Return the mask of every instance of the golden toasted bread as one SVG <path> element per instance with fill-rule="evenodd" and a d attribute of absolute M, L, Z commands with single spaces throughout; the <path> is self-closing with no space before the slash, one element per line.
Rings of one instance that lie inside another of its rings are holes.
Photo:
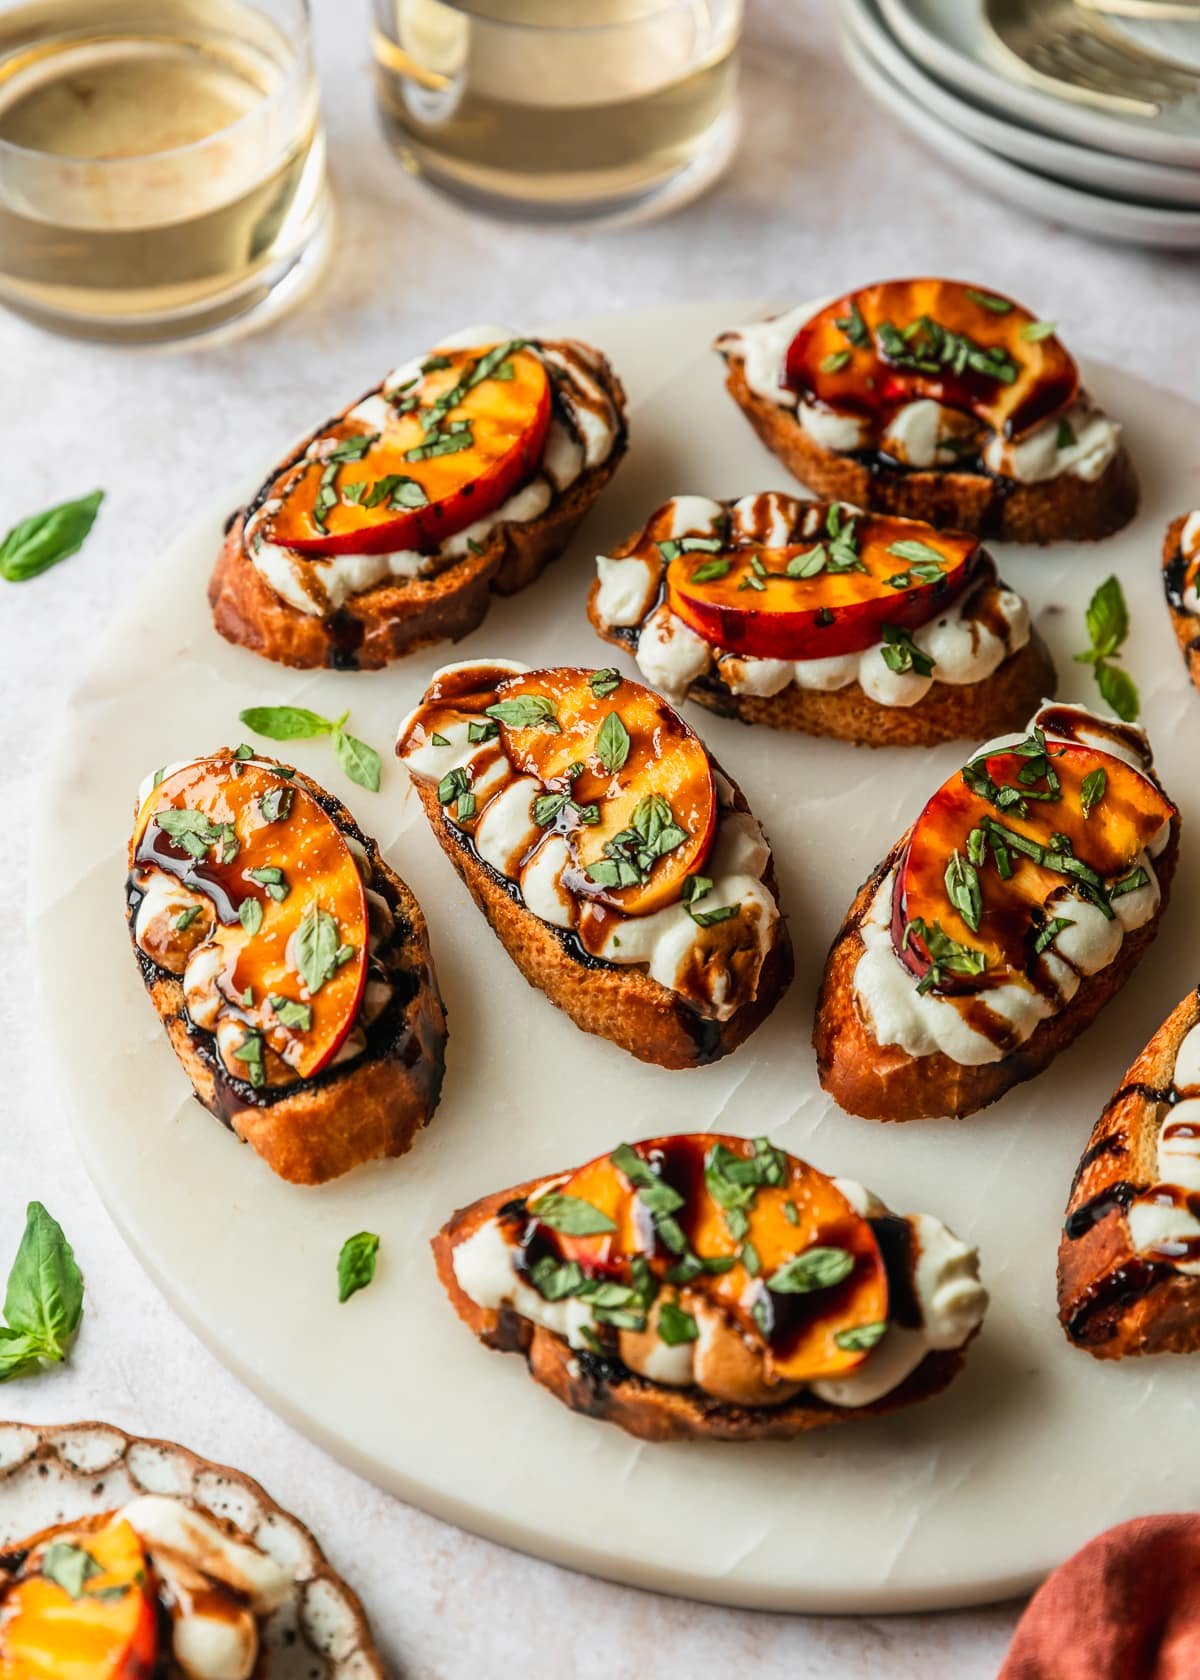
<path fill-rule="evenodd" d="M 922 520 L 939 527 L 966 530 L 1003 541 L 1034 544 L 1099 540 L 1123 528 L 1135 515 L 1139 501 L 1138 480 L 1124 444 L 1094 482 L 1066 472 L 1045 482 L 1028 484 L 990 474 L 949 469 L 914 470 L 864 462 L 820 445 L 800 423 L 794 411 L 763 399 L 748 387 L 741 356 L 727 354 L 727 389 L 765 445 L 801 483 L 818 495 L 897 515 Z"/>
<path fill-rule="evenodd" d="M 1178 1095 L 1173 1082 L 1178 1047 L 1200 1020 L 1200 995 L 1193 991 L 1179 1004 L 1130 1067 L 1094 1127 L 1072 1184 L 1058 1256 L 1059 1316 L 1069 1340 L 1100 1359 L 1113 1359 L 1155 1352 L 1193 1352 L 1200 1348 L 1200 1279 L 1177 1271 L 1167 1253 L 1138 1253 L 1128 1223 L 1130 1204 L 1160 1181 L 1158 1153 L 1162 1125 L 1170 1120 Z"/>
<path fill-rule="evenodd" d="M 1162 561 L 1164 589 L 1173 628 L 1193 684 L 1200 689 L 1200 617 L 1184 608 L 1183 597 L 1187 561 L 1182 550 L 1184 531 L 1190 517 L 1184 514 L 1168 526 L 1164 542 Z"/>
<path fill-rule="evenodd" d="M 437 1108 L 443 1079 L 447 1030 L 423 911 L 409 888 L 382 857 L 375 841 L 359 829 L 349 811 L 311 779 L 296 772 L 291 784 L 309 793 L 363 853 L 371 890 L 387 902 L 392 928 L 374 955 L 383 962 L 391 988 L 391 999 L 366 1029 L 363 1051 L 307 1079 L 259 1087 L 230 1073 L 219 1055 L 214 1033 L 196 1024 L 189 1016 L 182 977 L 157 964 L 138 944 L 135 929 L 141 896 L 131 876 L 127 889 L 127 918 L 134 950 L 146 989 L 200 1103 L 258 1153 L 274 1173 L 294 1184 L 323 1184 L 368 1161 L 404 1155 Z"/>

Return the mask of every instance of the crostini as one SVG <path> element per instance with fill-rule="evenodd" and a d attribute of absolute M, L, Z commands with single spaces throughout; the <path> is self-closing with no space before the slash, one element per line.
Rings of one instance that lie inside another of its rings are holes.
<path fill-rule="evenodd" d="M 739 789 L 716 767 L 700 739 L 664 700 L 613 670 L 531 669 L 511 661 L 454 664 L 436 673 L 420 704 L 401 727 L 396 751 L 412 778 L 435 835 L 520 971 L 584 1030 L 607 1038 L 641 1059 L 673 1069 L 715 1061 L 739 1045 L 773 1008 L 792 977 L 792 950 L 780 909 L 771 852 Z"/>
<path fill-rule="evenodd" d="M 188 1680 L 249 1680 L 259 1673 L 263 1623 L 294 1593 L 294 1578 L 279 1562 L 205 1513 L 171 1496 L 147 1494 L 108 1514 L 58 1524 L 0 1551 L 0 1675 L 18 1680 L 147 1680 L 156 1675 L 179 1675 Z"/>
<path fill-rule="evenodd" d="M 169 768 L 143 784 L 131 843 L 126 891 L 128 924 L 143 980 L 200 1102 L 253 1148 L 284 1179 L 305 1185 L 325 1182 L 368 1160 L 402 1155 L 437 1107 L 443 1076 L 446 1028 L 424 917 L 413 895 L 342 805 L 306 776 L 242 746 Z"/>
<path fill-rule="evenodd" d="M 1163 560 L 1164 587 L 1171 620 L 1193 684 L 1200 689 L 1200 510 L 1178 518 L 1169 526 L 1164 543 Z"/>
<path fill-rule="evenodd" d="M 897 1216 L 860 1184 L 829 1177 L 762 1139 L 704 1133 L 626 1144 L 578 1169 L 487 1196 L 452 1216 L 432 1243 L 439 1275 L 458 1315 L 487 1347 L 524 1354 L 532 1377 L 573 1410 L 608 1421 L 647 1440 L 788 1438 L 831 1424 L 880 1415 L 937 1393 L 956 1375 L 987 1308 L 975 1253 L 932 1215 Z"/>
<path fill-rule="evenodd" d="M 1180 816 L 1153 776 L 1151 751 L 1142 731 L 1075 706 L 1046 705 L 1033 716 L 1027 737 L 1004 737 L 984 747 L 934 794 L 912 826 L 863 885 L 830 949 L 818 1002 L 814 1038 L 821 1084 L 847 1112 L 893 1121 L 971 1114 L 1038 1072 L 1079 1035 L 1126 980 L 1155 936 L 1177 860 Z"/>
<path fill-rule="evenodd" d="M 1022 598 L 998 580 L 994 562 L 972 534 L 936 531 L 924 523 L 768 492 L 723 502 L 696 496 L 676 497 L 657 510 L 639 533 L 608 556 L 598 557 L 588 616 L 602 638 L 631 652 L 646 679 L 675 702 L 688 698 L 725 716 L 872 745 L 920 745 L 1020 727 L 1041 698 L 1055 691 L 1056 673 Z"/>
<path fill-rule="evenodd" d="M 604 356 L 583 342 L 522 339 L 502 328 L 480 327 L 456 335 L 389 374 L 382 384 L 318 430 L 272 472 L 250 504 L 232 517 L 208 592 L 220 635 L 277 662 L 296 667 L 376 668 L 433 642 L 461 639 L 484 619 L 492 592 L 509 595 L 525 587 L 560 553 L 622 459 L 627 435 L 623 387 Z"/>
<path fill-rule="evenodd" d="M 953 281 L 923 277 L 872 284 L 823 304 L 803 304 L 775 318 L 721 334 L 714 347 L 726 358 L 728 389 L 765 444 L 811 491 L 873 509 L 1011 541 L 1035 543 L 1099 539 L 1123 527 L 1137 511 L 1139 486 L 1119 428 L 1083 390 L 1078 369 L 1053 328 L 1004 295 Z"/>
<path fill-rule="evenodd" d="M 1200 996 L 1193 990 L 1171 1014 L 1128 1071 L 1095 1126 L 1072 1186 L 1060 1247 L 1058 1272 L 1060 1318 L 1069 1340 L 1101 1359 L 1157 1352 L 1192 1352 L 1200 1348 Z"/>

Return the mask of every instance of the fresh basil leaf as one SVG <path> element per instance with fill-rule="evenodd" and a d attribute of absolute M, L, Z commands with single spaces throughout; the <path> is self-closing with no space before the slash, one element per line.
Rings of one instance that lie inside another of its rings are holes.
<path fill-rule="evenodd" d="M 732 568 L 732 561 L 725 559 L 714 559 L 702 563 L 691 575 L 691 582 L 698 584 L 719 580 L 727 575 Z"/>
<path fill-rule="evenodd" d="M 564 792 L 540 796 L 532 802 L 531 812 L 534 823 L 540 827 L 547 827 L 551 825 L 568 802 L 568 797 Z"/>
<path fill-rule="evenodd" d="M 924 562 L 936 564 L 940 572 L 947 562 L 947 557 L 931 546 L 921 541 L 905 539 L 896 542 L 888 546 L 887 553 L 899 559 L 911 562 Z"/>
<path fill-rule="evenodd" d="M 182 911 L 175 919 L 174 925 L 175 931 L 185 931 L 201 913 L 203 906 L 193 905 Z"/>
<path fill-rule="evenodd" d="M 80 550 L 90 532 L 105 493 L 97 490 L 84 497 L 60 504 L 22 520 L 7 533 L 0 545 L 0 576 L 11 582 L 29 581 Z"/>
<path fill-rule="evenodd" d="M 931 676 L 935 667 L 930 656 L 917 647 L 907 629 L 885 623 L 883 627 L 883 644 L 880 651 L 885 664 L 894 673 L 903 674 L 911 671 L 920 676 Z"/>
<path fill-rule="evenodd" d="M 306 708 L 288 706 L 247 708 L 239 713 L 239 721 L 255 733 L 277 741 L 311 738 L 331 733 L 336 726 L 333 722 Z"/>
<path fill-rule="evenodd" d="M 767 1281 L 767 1287 L 774 1293 L 807 1293 L 832 1287 L 846 1279 L 854 1268 L 854 1256 L 843 1248 L 817 1245 L 807 1250 L 784 1264 Z"/>
<path fill-rule="evenodd" d="M 785 569 L 786 576 L 795 579 L 807 579 L 819 574 L 827 565 L 828 555 L 824 546 L 819 544 L 813 548 L 793 557 L 788 563 Z"/>
<path fill-rule="evenodd" d="M 61 1228 L 39 1201 L 28 1203 L 25 1230 L 9 1275 L 3 1313 L 11 1330 L 28 1336 L 36 1345 L 36 1356 L 56 1363 L 64 1358 L 80 1326 L 83 1312 L 84 1282 L 72 1249 Z"/>
<path fill-rule="evenodd" d="M 495 738 L 499 733 L 499 725 L 493 719 L 486 719 L 481 721 L 473 721 L 468 724 L 467 739 L 470 744 L 479 744 Z M 442 743 L 449 745 L 448 740 Z"/>
<path fill-rule="evenodd" d="M 456 767 L 445 774 L 438 783 L 436 794 L 439 804 L 445 806 L 453 803 L 468 793 L 470 788 L 468 773 L 464 767 Z"/>
<path fill-rule="evenodd" d="M 967 287 L 965 294 L 971 300 L 990 312 L 997 315 L 1004 315 L 1010 313 L 1014 307 L 1012 303 L 1006 299 Z"/>
<path fill-rule="evenodd" d="M 983 908 L 981 888 L 978 873 L 973 863 L 964 858 L 961 852 L 955 848 L 945 868 L 944 882 L 948 898 L 963 920 L 973 933 L 979 931 Z"/>
<path fill-rule="evenodd" d="M 321 456 L 325 464 L 347 462 L 361 459 L 374 444 L 379 441 L 381 434 L 377 432 L 351 435 L 340 440 L 326 453 Z"/>
<path fill-rule="evenodd" d="M 820 371 L 827 374 L 835 373 L 843 370 L 849 365 L 852 359 L 852 352 L 848 350 L 839 350 L 831 353 L 824 357 L 820 364 Z"/>
<path fill-rule="evenodd" d="M 1024 324 L 1020 329 L 1020 337 L 1027 342 L 1035 343 L 1040 342 L 1054 335 L 1057 329 L 1057 322 L 1041 320 Z"/>
<path fill-rule="evenodd" d="M 346 1239 L 339 1253 L 337 1272 L 338 1278 L 338 1303 L 344 1303 L 353 1295 L 368 1286 L 375 1277 L 380 1238 L 377 1234 L 362 1231 Z"/>
<path fill-rule="evenodd" d="M 1096 680 L 1105 703 L 1125 722 L 1137 721 L 1140 709 L 1140 698 L 1136 683 L 1122 667 L 1101 661 L 1094 667 Z"/>
<path fill-rule="evenodd" d="M 298 1002 L 279 995 L 271 995 L 268 1000 L 276 1018 L 282 1026 L 290 1030 L 309 1031 L 312 1025 L 313 1013 L 311 1005 Z"/>
<path fill-rule="evenodd" d="M 584 1199 L 560 1192 L 550 1192 L 529 1205 L 529 1211 L 534 1218 L 549 1228 L 568 1235 L 583 1236 L 614 1232 L 618 1227 L 608 1215 Z"/>
<path fill-rule="evenodd" d="M 719 907 L 707 911 L 695 909 L 688 905 L 689 914 L 696 925 L 701 928 L 707 928 L 721 923 L 738 915 L 742 908 L 740 903 L 731 905 Z"/>
<path fill-rule="evenodd" d="M 1076 434 L 1070 422 L 1064 417 L 1058 421 L 1056 432 L 1056 449 L 1062 451 L 1075 445 L 1077 441 Z"/>
<path fill-rule="evenodd" d="M 1091 655 L 1103 658 L 1115 653 L 1123 644 L 1129 633 L 1129 617 L 1121 584 L 1113 574 L 1103 582 L 1092 595 L 1085 613 L 1085 619 L 1092 646 Z"/>
<path fill-rule="evenodd" d="M 40 1366 L 40 1345 L 36 1338 L 22 1331 L 0 1325 L 0 1383 L 36 1373 Z"/>
<path fill-rule="evenodd" d="M 338 923 L 333 915 L 314 905 L 305 914 L 296 933 L 296 958 L 298 971 L 310 995 L 315 995 L 330 978 L 337 968 L 340 944 Z"/>
<path fill-rule="evenodd" d="M 448 738 L 435 730 L 430 738 L 433 745 L 443 747 L 448 746 L 451 744 Z"/>
<path fill-rule="evenodd" d="M 562 733 L 553 702 L 546 696 L 538 694 L 530 694 L 499 701 L 486 709 L 486 715 L 509 727 L 520 728 L 534 728 L 539 727 L 554 733 Z"/>
<path fill-rule="evenodd" d="M 367 744 L 338 727 L 333 730 L 333 740 L 336 756 L 349 779 L 370 791 L 379 791 L 381 776 L 381 762 L 379 754 Z"/>
<path fill-rule="evenodd" d="M 259 799 L 259 809 L 265 823 L 273 823 L 283 820 L 290 814 L 294 796 L 294 789 L 287 787 L 271 789 Z"/>
<path fill-rule="evenodd" d="M 1075 925 L 1071 919 L 1063 917 L 1053 917 L 1041 927 L 1036 936 L 1033 947 L 1035 955 L 1039 955 L 1051 945 L 1059 933 L 1069 927 Z"/>
<path fill-rule="evenodd" d="M 698 1340 L 699 1330 L 695 1317 L 673 1301 L 665 1300 L 660 1306 L 657 1324 L 657 1335 L 666 1346 L 677 1346 Z"/>
<path fill-rule="evenodd" d="M 239 907 L 238 913 L 241 924 L 247 933 L 251 937 L 257 934 L 261 927 L 264 913 L 262 903 L 256 898 L 251 897 L 244 900 Z"/>
<path fill-rule="evenodd" d="M 559 1262 L 551 1255 L 543 1255 L 533 1263 L 529 1274 L 531 1282 L 545 1300 L 554 1301 L 568 1298 L 576 1294 L 584 1282 L 584 1273 L 575 1261 Z"/>
<path fill-rule="evenodd" d="M 887 1321 L 874 1321 L 835 1332 L 835 1341 L 838 1346 L 846 1351 L 859 1352 L 868 1351 L 879 1343 L 887 1329 Z"/>
<path fill-rule="evenodd" d="M 587 678 L 588 684 L 594 695 L 599 699 L 606 698 L 618 688 L 622 679 L 619 672 L 614 668 L 607 668 L 589 673 Z"/>
<path fill-rule="evenodd" d="M 601 724 L 596 736 L 595 751 L 604 769 L 610 773 L 617 773 L 627 761 L 631 744 L 629 735 L 622 721 L 616 712 L 610 712 Z"/>
<path fill-rule="evenodd" d="M 1096 768 L 1084 776 L 1081 786 L 1081 808 L 1085 818 L 1090 816 L 1092 810 L 1104 799 L 1107 789 L 1107 774 L 1103 768 Z"/>
<path fill-rule="evenodd" d="M 689 875 L 684 881 L 681 891 L 681 899 L 683 903 L 689 905 L 696 902 L 706 896 L 711 890 L 714 884 L 713 879 L 698 875 Z"/>
<path fill-rule="evenodd" d="M 102 1567 L 88 1550 L 66 1541 L 56 1540 L 47 1548 L 41 1564 L 42 1575 L 65 1591 L 72 1600 L 78 1600 L 84 1596 L 87 1581 L 104 1572 Z"/>

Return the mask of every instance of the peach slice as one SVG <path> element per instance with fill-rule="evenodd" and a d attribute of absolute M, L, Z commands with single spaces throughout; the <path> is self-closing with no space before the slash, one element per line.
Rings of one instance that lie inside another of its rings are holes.
<path fill-rule="evenodd" d="M 685 877 L 699 870 L 710 850 L 716 826 L 717 802 L 710 760 L 704 745 L 670 705 L 641 684 L 623 679 L 610 690 L 599 674 L 576 668 L 558 668 L 509 677 L 498 684 L 492 706 L 508 757 L 517 769 L 540 780 L 550 792 L 570 795 L 554 819 L 567 835 L 579 870 L 578 890 L 630 915 L 644 915 L 678 899 Z"/>
<path fill-rule="evenodd" d="M 947 990 L 982 989 L 1031 970 L 1048 941 L 1046 902 L 1053 892 L 1066 886 L 1089 897 L 1106 896 L 1104 883 L 1130 878 L 1135 859 L 1174 814 L 1174 808 L 1152 781 L 1120 759 L 1084 745 L 1047 742 L 1044 754 L 1032 737 L 1023 752 L 1003 751 L 976 760 L 948 780 L 929 801 L 915 824 L 900 870 L 894 901 L 893 939 L 904 961 L 923 979 L 935 967 L 935 983 Z"/>
<path fill-rule="evenodd" d="M 430 357 L 417 384 L 397 393 L 382 433 L 347 414 L 319 435 L 318 457 L 286 470 L 268 493 L 283 505 L 266 519 L 266 533 L 273 542 L 311 556 L 434 548 L 445 538 L 492 513 L 536 472 L 544 447 L 551 414 L 551 389 L 543 361 L 519 341 L 485 350 L 451 350 Z"/>
<path fill-rule="evenodd" d="M 118 1520 L 93 1533 L 58 1533 L 6 1592 L 0 1590 L 0 1680 L 151 1680 L 157 1669 L 158 1647 L 157 1611 L 149 1562 L 138 1536 L 127 1522 Z"/>
<path fill-rule="evenodd" d="M 1047 323 L 1038 322 L 1027 310 L 1001 294 L 942 279 L 920 278 L 879 283 L 842 296 L 802 326 L 786 353 L 786 385 L 806 398 L 839 410 L 876 417 L 924 396 L 973 416 L 1004 437 L 1015 437 L 1069 406 L 1079 390 L 1078 368 Z"/>
<path fill-rule="evenodd" d="M 683 1283 L 721 1308 L 746 1335 L 764 1346 L 766 1369 L 778 1381 L 803 1382 L 843 1376 L 859 1366 L 886 1326 L 889 1298 L 887 1272 L 874 1230 L 824 1174 L 766 1143 L 718 1133 L 655 1138 L 593 1160 L 570 1176 L 552 1195 L 571 1199 L 530 1203 L 535 1219 L 540 1205 L 548 1218 L 535 1237 L 536 1246 L 581 1265 L 589 1276 L 636 1283 L 636 1259 L 657 1279 Z"/>
<path fill-rule="evenodd" d="M 913 629 L 933 618 L 970 580 L 979 551 L 978 538 L 958 532 L 940 532 L 923 522 L 876 515 L 855 515 L 835 507 L 824 510 L 822 527 L 809 544 L 772 549 L 753 545 L 727 547 L 719 553 L 678 551 L 667 566 L 667 592 L 670 609 L 714 646 L 758 657 L 798 660 L 828 657 L 864 650 L 882 640 L 885 625 Z"/>
<path fill-rule="evenodd" d="M 222 952 L 218 982 L 227 1010 L 247 1028 L 246 1079 L 252 1084 L 263 1084 L 263 1041 L 305 1079 L 319 1073 L 336 1055 L 351 1030 L 365 984 L 369 944 L 368 911 L 361 875 L 340 828 L 316 800 L 276 765 L 225 753 L 189 764 L 165 779 L 149 796 L 139 813 L 131 846 L 131 866 L 164 870 L 211 901 L 216 916 L 212 941 Z"/>

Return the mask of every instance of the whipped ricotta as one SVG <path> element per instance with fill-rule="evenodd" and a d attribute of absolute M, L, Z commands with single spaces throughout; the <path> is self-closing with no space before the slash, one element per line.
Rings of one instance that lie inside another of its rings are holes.
<path fill-rule="evenodd" d="M 753 394 L 778 406 L 796 409 L 798 422 L 820 447 L 842 454 L 873 446 L 914 470 L 950 466 L 964 459 L 963 442 L 973 443 L 989 472 L 1023 483 L 1041 483 L 1068 473 L 1090 483 L 1101 476 L 1120 449 L 1122 428 L 1082 392 L 1070 409 L 1043 422 L 1013 441 L 988 431 L 969 417 L 927 398 L 919 398 L 895 410 L 877 439 L 868 418 L 801 400 L 784 382 L 787 350 L 794 337 L 830 300 L 805 303 L 776 317 L 727 331 L 715 341 L 717 351 L 742 358 L 745 381 Z"/>
<path fill-rule="evenodd" d="M 692 684 L 713 674 L 736 696 L 770 697 L 791 686 L 828 693 L 857 683 L 869 698 L 882 706 L 910 707 L 924 699 L 936 681 L 958 686 L 986 681 L 1010 655 L 1028 644 L 1032 630 L 1027 603 L 984 566 L 978 579 L 929 621 L 912 632 L 912 643 L 934 663 L 930 674 L 893 671 L 886 662 L 881 641 L 856 653 L 792 661 L 736 653 L 710 644 L 660 601 L 664 564 L 642 553 L 620 558 L 599 555 L 594 613 L 603 628 L 637 630 L 634 658 L 646 679 L 673 701 L 683 700 Z M 824 512 L 813 503 L 798 523 L 795 515 L 807 504 L 773 493 L 742 498 L 731 507 L 705 498 L 681 497 L 671 501 L 671 536 L 711 537 L 728 515 L 732 536 L 753 533 L 774 547 L 816 536 Z M 849 504 L 841 504 L 849 517 L 860 511 Z"/>
<path fill-rule="evenodd" d="M 919 1214 L 907 1218 L 912 1236 L 912 1290 L 921 1312 L 919 1328 L 892 1324 L 854 1372 L 840 1379 L 812 1383 L 810 1393 L 831 1406 L 850 1409 L 869 1405 L 899 1387 L 932 1350 L 961 1348 L 981 1323 L 989 1299 L 979 1279 L 978 1255 L 932 1215 Z M 679 1293 L 680 1304 L 695 1317 L 701 1333 L 695 1341 L 668 1348 L 655 1333 L 655 1316 L 651 1315 L 646 1333 L 621 1330 L 618 1334 L 620 1358 L 632 1371 L 667 1386 L 698 1387 L 734 1404 L 780 1404 L 800 1392 L 797 1384 L 766 1383 L 760 1353 L 707 1297 L 684 1286 Z M 487 1221 L 452 1251 L 457 1284 L 478 1307 L 495 1312 L 505 1305 L 530 1322 L 563 1337 L 574 1350 L 588 1349 L 590 1337 L 605 1332 L 585 1299 L 546 1300 L 515 1270 L 513 1249 L 498 1218 Z M 889 1209 L 854 1181 L 835 1179 L 835 1185 L 858 1212 L 869 1219 L 885 1216 Z M 529 1195 L 531 1200 L 565 1184 L 568 1174 L 548 1180 Z"/>
<path fill-rule="evenodd" d="M 1112 900 L 1113 919 L 1109 920 L 1097 906 L 1073 895 L 1065 884 L 1047 902 L 1048 915 L 1068 920 L 1042 955 L 1047 991 L 1016 978 L 974 995 L 1005 1029 L 1002 1044 L 975 1028 L 952 998 L 918 992 L 918 979 L 896 954 L 892 937 L 896 868 L 887 871 L 880 881 L 858 930 L 864 947 L 854 971 L 853 994 L 874 1040 L 881 1045 L 895 1045 L 917 1059 L 940 1051 L 962 1067 L 998 1062 L 1032 1035 L 1039 1022 L 1059 1012 L 1076 993 L 1083 978 L 1096 973 L 1114 961 L 1126 936 L 1153 919 L 1162 898 L 1153 860 L 1167 844 L 1171 826 L 1168 822 L 1133 862 L 1145 871 L 1147 883 Z M 1084 708 L 1056 707 L 1049 710 L 1060 719 L 1069 715 L 1073 721 L 1070 736 L 1045 728 L 1049 742 L 1081 741 L 1144 772 L 1151 761 L 1142 731 L 1119 725 L 1119 734 Z M 1026 737 L 1012 734 L 985 745 L 973 757 L 980 758 L 1018 743 Z M 1030 729 L 1040 726 L 1041 711 L 1031 721 Z"/>
<path fill-rule="evenodd" d="M 349 599 L 389 581 L 403 582 L 434 576 L 484 544 L 498 527 L 533 522 L 585 472 L 608 460 L 624 424 L 603 380 L 598 353 L 578 341 L 528 345 L 553 371 L 553 409 L 539 472 L 489 515 L 447 538 L 434 551 L 400 550 L 389 553 L 344 553 L 317 559 L 270 541 L 265 528 L 282 503 L 268 498 L 247 521 L 243 539 L 247 556 L 270 588 L 293 608 L 311 616 L 323 616 L 344 606 Z M 419 377 L 429 350 L 419 357 L 391 371 L 381 388 L 349 411 L 349 417 L 379 430 L 393 414 L 385 395 Z M 443 339 L 434 350 L 483 349 L 516 336 L 509 329 L 481 325 Z M 318 457 L 322 446 L 319 439 L 309 446 L 308 455 Z"/>
<path fill-rule="evenodd" d="M 755 993 L 758 976 L 775 939 L 780 908 L 764 881 L 772 854 L 753 814 L 736 809 L 731 784 L 716 774 L 718 813 L 716 836 L 703 870 L 712 883 L 703 900 L 704 913 L 736 906 L 738 914 L 707 927 L 700 926 L 681 901 L 641 917 L 610 913 L 601 943 L 591 954 L 613 964 L 644 966 L 653 980 L 679 995 L 706 1019 L 726 1020 Z M 464 712 L 459 718 L 439 723 L 436 742 L 431 731 L 407 746 L 400 755 L 414 780 L 435 785 L 457 769 L 467 772 L 479 815 L 472 841 L 480 861 L 517 887 L 526 909 L 557 929 L 576 930 L 582 908 L 569 883 L 577 868 L 565 836 L 534 821 L 533 804 L 546 791 L 535 777 L 518 775 L 495 739 L 471 741 L 471 731 L 478 718 Z M 453 672 L 479 667 L 516 675 L 529 668 L 511 660 L 462 661 L 433 673 L 431 687 Z M 397 749 L 408 739 L 421 705 L 400 726 Z M 441 819 L 455 824 L 454 805 L 443 805 Z M 738 959 L 739 984 L 733 980 L 733 958 Z"/>

